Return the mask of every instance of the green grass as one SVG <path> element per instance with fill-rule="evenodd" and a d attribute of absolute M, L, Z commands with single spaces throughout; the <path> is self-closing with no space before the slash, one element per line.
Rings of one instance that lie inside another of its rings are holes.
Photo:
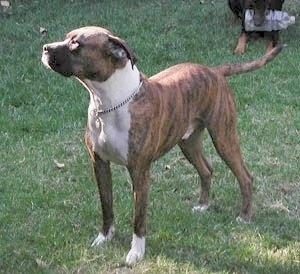
<path fill-rule="evenodd" d="M 88 96 L 83 87 L 73 79 L 66 79 L 44 68 L 40 61 L 42 44 L 62 39 L 70 29 L 90 24 L 106 27 L 127 41 L 134 49 L 139 59 L 138 66 L 146 75 L 151 75 L 173 64 L 189 61 L 212 65 L 228 62 L 240 62 L 258 57 L 265 52 L 265 42 L 257 41 L 249 44 L 245 55 L 236 57 L 232 54 L 239 32 L 239 26 L 234 21 L 225 1 L 133 1 L 78 1 L 11 1 L 12 7 L 8 10 L 0 9 L 1 40 L 0 45 L 0 183 L 0 273 L 290 273 L 300 273 L 300 111 L 299 20 L 287 30 L 281 32 L 281 41 L 289 46 L 266 68 L 245 75 L 229 78 L 238 106 L 239 129 L 244 159 L 255 178 L 254 189 L 255 214 L 251 225 L 237 224 L 234 219 L 239 207 L 239 192 L 236 180 L 215 152 L 207 136 L 205 140 L 205 152 L 214 168 L 211 209 L 203 214 L 192 213 L 191 208 L 197 201 L 199 182 L 195 172 L 176 148 L 153 165 L 146 254 L 145 259 L 131 269 L 125 269 L 123 262 L 130 245 L 132 201 L 129 177 L 124 168 L 113 165 L 116 223 L 116 235 L 113 241 L 97 248 L 89 248 L 101 224 L 101 215 L 96 185 L 93 180 L 89 160 L 83 142 Z M 300 14 L 299 2 L 286 0 L 286 9 L 295 16 Z M 48 29 L 46 37 L 40 37 L 39 27 Z M 65 164 L 65 168 L 57 169 L 54 160 Z"/>

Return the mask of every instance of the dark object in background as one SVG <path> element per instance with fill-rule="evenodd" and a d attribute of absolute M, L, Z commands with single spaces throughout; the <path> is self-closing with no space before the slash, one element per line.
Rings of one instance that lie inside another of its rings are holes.
<path fill-rule="evenodd" d="M 267 51 L 269 51 L 277 45 L 279 38 L 279 30 L 273 31 L 246 31 L 245 28 L 245 21 L 244 23 L 246 9 L 251 9 L 254 13 L 254 17 L 253 17 L 255 25 L 260 26 L 264 23 L 265 17 L 267 10 L 282 10 L 282 6 L 285 0 L 258 0 L 260 1 L 254 0 L 228 0 L 228 4 L 230 8 L 237 18 L 241 19 L 241 31 L 236 48 L 235 47 L 234 53 L 239 54 L 244 54 L 246 45 L 249 39 L 253 36 L 265 37 L 269 42 L 267 46 Z"/>

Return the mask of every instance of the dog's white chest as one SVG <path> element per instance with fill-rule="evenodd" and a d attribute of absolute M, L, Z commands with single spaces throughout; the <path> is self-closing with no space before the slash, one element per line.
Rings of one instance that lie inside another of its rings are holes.
<path fill-rule="evenodd" d="M 128 147 L 129 133 L 131 121 L 128 100 L 130 100 L 132 95 L 136 93 L 140 87 L 140 74 L 136 67 L 132 67 L 131 63 L 129 60 L 125 66 L 125 67 L 116 70 L 106 81 L 102 82 L 92 81 L 85 78 L 82 82 L 86 87 L 90 94 L 90 102 L 88 110 L 88 127 L 92 148 L 102 159 L 114 162 L 118 164 L 126 165 L 128 160 Z M 99 114 L 99 110 L 105 111 L 103 113 Z"/>
<path fill-rule="evenodd" d="M 88 125 L 90 136 L 90 140 L 92 144 L 93 150 L 104 160 L 112 161 L 118 164 L 127 165 L 128 145 L 128 140 L 130 124 L 130 115 L 128 111 L 127 107 L 123 107 L 121 110 L 110 113 L 105 114 L 98 116 L 93 114 L 93 104 L 91 104 L 89 108 Z"/>

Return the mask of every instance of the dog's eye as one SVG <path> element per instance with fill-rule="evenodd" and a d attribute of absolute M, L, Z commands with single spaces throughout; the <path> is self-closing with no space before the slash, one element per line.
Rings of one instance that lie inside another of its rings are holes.
<path fill-rule="evenodd" d="M 74 51 L 79 49 L 80 45 L 78 41 L 71 39 L 68 46 L 69 46 L 70 51 Z"/>

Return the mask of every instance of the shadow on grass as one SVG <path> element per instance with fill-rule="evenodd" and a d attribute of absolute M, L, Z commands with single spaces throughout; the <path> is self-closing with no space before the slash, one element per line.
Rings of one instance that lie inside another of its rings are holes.
<path fill-rule="evenodd" d="M 290 218 L 281 213 L 265 211 L 259 214 L 251 224 L 247 225 L 233 222 L 229 223 L 217 223 L 217 218 L 211 216 L 211 222 L 201 221 L 201 217 L 192 219 L 199 224 L 188 224 L 188 228 L 184 229 L 180 232 L 170 229 L 170 232 L 158 232 L 160 236 L 153 235 L 148 238 L 148 255 L 153 261 L 158 256 L 162 256 L 179 264 L 179 265 L 188 263 L 193 265 L 195 270 L 205 273 L 223 272 L 236 273 L 299 273 L 300 269 L 299 255 L 300 248 L 299 233 L 300 229 L 298 220 Z M 208 212 L 209 216 L 215 212 Z M 210 218 L 207 215 L 204 219 Z M 206 228 L 205 224 L 210 224 Z M 183 218 L 181 221 L 186 222 Z"/>

